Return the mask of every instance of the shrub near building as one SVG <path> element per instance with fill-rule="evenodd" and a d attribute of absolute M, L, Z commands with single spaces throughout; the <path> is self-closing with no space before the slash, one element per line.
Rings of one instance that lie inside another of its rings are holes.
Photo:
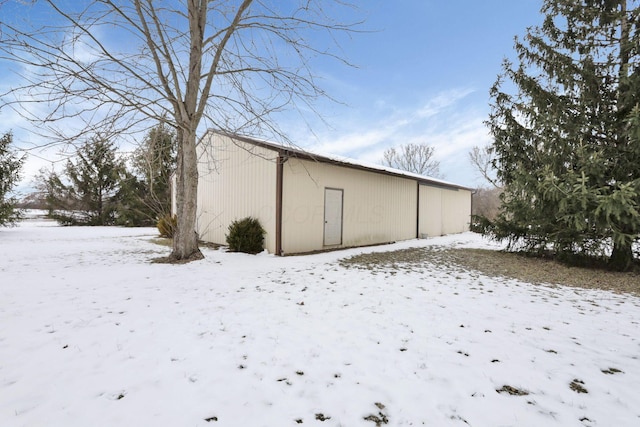
<path fill-rule="evenodd" d="M 265 231 L 257 218 L 247 217 L 244 219 L 233 221 L 229 227 L 229 232 L 226 236 L 226 241 L 229 246 L 230 251 L 235 252 L 242 252 L 252 254 L 256 254 L 263 251 L 264 247 L 264 237 Z"/>

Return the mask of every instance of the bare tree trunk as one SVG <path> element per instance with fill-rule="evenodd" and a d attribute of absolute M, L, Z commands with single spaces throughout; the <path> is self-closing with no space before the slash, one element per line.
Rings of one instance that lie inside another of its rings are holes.
<path fill-rule="evenodd" d="M 204 258 L 198 247 L 198 238 L 196 230 L 197 196 L 198 176 L 196 146 L 196 136 L 194 131 L 185 131 L 181 129 L 178 132 L 178 147 L 177 170 L 176 174 L 177 180 L 176 196 L 177 202 L 177 229 L 173 239 L 172 253 L 169 258 L 172 261 L 190 261 Z"/>
<path fill-rule="evenodd" d="M 620 244 L 614 243 L 613 251 L 609 259 L 609 267 L 616 271 L 629 271 L 633 264 L 633 253 L 632 246 L 631 242 L 626 242 Z"/>
<path fill-rule="evenodd" d="M 196 129 L 201 117 L 198 111 L 198 97 L 202 73 L 202 61 L 204 42 L 204 35 L 207 19 L 207 1 L 190 0 L 186 3 L 188 7 L 189 37 L 190 44 L 188 73 L 183 101 L 174 107 L 178 125 L 177 200 L 177 231 L 174 236 L 172 252 L 169 259 L 178 260 L 192 260 L 204 258 L 198 247 L 196 226 L 198 177 L 196 145 Z M 245 0 L 249 5 L 251 0 Z"/>
<path fill-rule="evenodd" d="M 628 85 L 622 83 L 627 79 L 629 72 L 630 52 L 631 48 L 630 43 L 630 31 L 627 13 L 627 0 L 620 2 L 620 11 L 621 17 L 620 28 L 619 53 L 620 59 L 619 76 L 618 97 L 618 109 L 626 114 L 630 109 L 627 101 L 629 98 L 627 93 L 628 89 Z M 632 244 L 632 240 L 625 240 L 624 242 L 614 243 L 613 249 L 609 261 L 609 265 L 613 270 L 620 271 L 627 271 L 631 268 L 634 258 Z M 629 139 L 628 131 L 626 131 L 627 123 L 623 120 L 619 120 L 619 134 L 621 138 Z M 619 228 L 625 233 L 629 234 L 629 227 L 624 224 L 619 224 Z M 625 145 L 629 141 L 624 141 Z"/>

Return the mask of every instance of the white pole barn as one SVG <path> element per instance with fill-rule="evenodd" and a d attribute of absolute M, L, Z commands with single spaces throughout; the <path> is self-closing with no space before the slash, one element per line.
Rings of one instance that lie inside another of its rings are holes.
<path fill-rule="evenodd" d="M 471 189 L 444 181 L 390 168 L 332 156 L 316 155 L 306 151 L 276 144 L 210 130 L 198 143 L 199 163 L 198 212 L 197 223 L 199 238 L 206 242 L 225 244 L 228 227 L 232 221 L 251 216 L 259 219 L 266 232 L 265 247 L 270 253 L 282 255 L 370 245 L 463 232 L 469 230 L 471 210 Z"/>

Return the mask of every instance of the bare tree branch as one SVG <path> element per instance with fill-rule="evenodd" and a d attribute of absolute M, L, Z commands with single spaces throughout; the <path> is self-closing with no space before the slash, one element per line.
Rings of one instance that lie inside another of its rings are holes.
<path fill-rule="evenodd" d="M 435 148 L 427 144 L 409 144 L 402 145 L 397 149 L 394 147 L 387 149 L 383 154 L 382 164 L 391 167 L 422 175 L 429 176 L 435 178 L 442 178 L 443 176 L 440 171 L 440 163 L 433 158 L 435 152 Z"/>
<path fill-rule="evenodd" d="M 478 173 L 488 182 L 494 187 L 498 189 L 501 188 L 501 184 L 495 176 L 493 169 L 493 164 L 494 158 L 492 149 L 490 145 L 484 147 L 474 146 L 470 152 L 468 153 L 470 161 Z"/>
<path fill-rule="evenodd" d="M 284 2 L 261 0 L 153 0 L 65 2 L 43 0 L 13 5 L 14 10 L 32 8 L 34 16 L 48 14 L 48 21 L 5 20 L 0 21 L 0 59 L 10 60 L 19 67 L 24 79 L 23 84 L 0 94 L 0 108 L 12 108 L 36 124 L 36 128 L 53 143 L 75 141 L 85 135 L 100 133 L 138 134 L 161 122 L 176 129 L 178 158 L 177 175 L 178 226 L 172 256 L 178 260 L 199 256 L 195 231 L 197 176 L 196 133 L 207 127 L 216 127 L 231 133 L 264 134 L 287 139 L 273 119 L 274 114 L 299 105 L 315 111 L 313 103 L 318 97 L 329 97 L 316 81 L 311 59 L 319 55 L 349 64 L 339 53 L 336 34 L 356 31 L 361 21 L 342 22 L 330 16 L 354 16 L 354 6 L 344 1 L 320 1 L 296 0 Z M 315 46 L 318 39 L 328 42 L 326 46 Z"/>

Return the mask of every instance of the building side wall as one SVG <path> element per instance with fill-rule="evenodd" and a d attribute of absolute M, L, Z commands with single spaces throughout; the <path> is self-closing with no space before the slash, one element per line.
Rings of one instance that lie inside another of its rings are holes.
<path fill-rule="evenodd" d="M 415 180 L 396 177 L 323 163 L 291 158 L 283 166 L 283 218 L 282 245 L 284 253 L 299 253 L 334 248 L 359 246 L 411 239 L 416 237 L 416 184 Z M 342 245 L 324 246 L 324 200 L 326 188 L 343 189 L 343 220 Z"/>
<path fill-rule="evenodd" d="M 419 192 L 420 213 L 419 226 L 419 233 L 421 237 L 431 237 L 464 232 L 469 230 L 470 213 L 471 205 L 471 192 L 468 190 L 458 189 L 458 190 L 428 185 L 419 185 Z"/>
<path fill-rule="evenodd" d="M 442 217 L 442 235 L 465 232 L 469 230 L 471 210 L 471 191 L 461 189 L 457 190 L 450 190 L 444 189 L 442 195 L 443 214 Z"/>
<path fill-rule="evenodd" d="M 220 244 L 226 244 L 226 234 L 232 221 L 249 216 L 259 219 L 266 232 L 265 239 L 265 247 L 270 253 L 275 253 L 275 241 L 276 169 L 277 152 L 251 144 L 235 141 L 226 135 L 210 134 L 198 144 L 198 170 L 199 171 L 197 229 L 200 240 Z"/>
<path fill-rule="evenodd" d="M 419 237 L 430 237 L 442 235 L 442 189 L 440 188 L 426 185 L 419 185 L 419 192 L 420 213 L 419 224 Z"/>

